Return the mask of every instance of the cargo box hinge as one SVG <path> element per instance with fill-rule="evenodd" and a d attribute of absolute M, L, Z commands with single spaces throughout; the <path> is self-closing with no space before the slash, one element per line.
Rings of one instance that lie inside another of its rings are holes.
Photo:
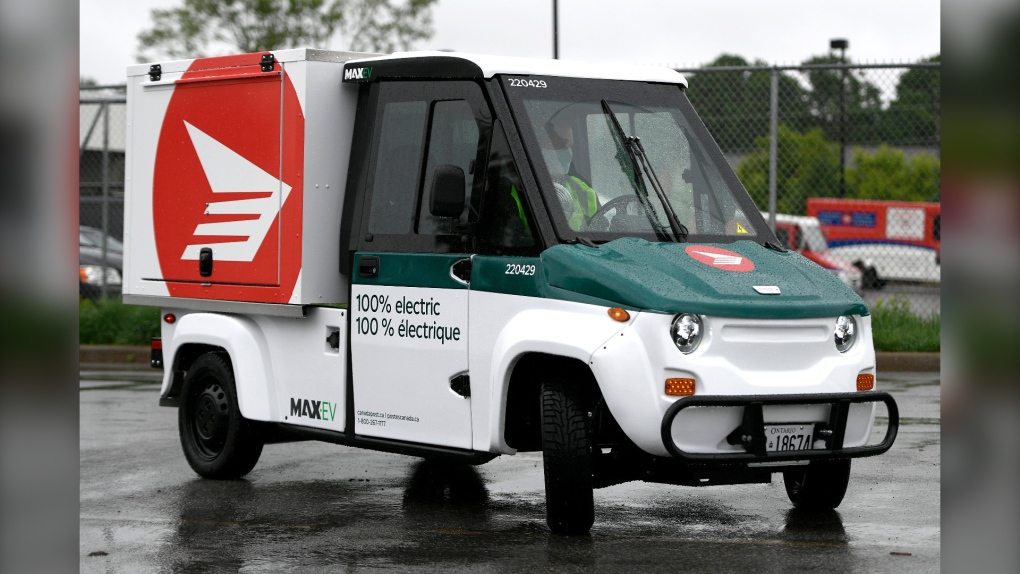
<path fill-rule="evenodd" d="M 275 56 L 270 53 L 262 55 L 260 64 L 262 72 L 271 72 L 274 70 L 275 60 Z"/>

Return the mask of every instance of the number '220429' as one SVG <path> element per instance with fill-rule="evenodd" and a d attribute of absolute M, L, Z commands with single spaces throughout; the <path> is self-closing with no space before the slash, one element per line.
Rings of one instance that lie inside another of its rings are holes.
<path fill-rule="evenodd" d="M 512 264 L 508 263 L 506 269 L 505 274 L 510 275 L 535 275 L 536 271 L 536 265 L 530 265 Z"/>
<path fill-rule="evenodd" d="M 547 83 L 543 80 L 537 80 L 521 78 L 509 78 L 509 83 L 510 87 L 524 87 L 547 88 Z"/>

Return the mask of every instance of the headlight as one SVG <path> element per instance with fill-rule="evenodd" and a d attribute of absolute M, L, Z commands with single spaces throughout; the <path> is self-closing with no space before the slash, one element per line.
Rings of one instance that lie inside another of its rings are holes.
<path fill-rule="evenodd" d="M 102 274 L 105 268 L 99 265 L 80 265 L 80 280 L 85 283 L 91 285 L 102 285 Z M 119 271 L 112 267 L 105 267 L 107 285 L 121 285 L 121 275 Z"/>
<path fill-rule="evenodd" d="M 849 316 L 841 316 L 836 319 L 834 334 L 834 340 L 836 348 L 839 352 L 844 353 L 851 348 L 856 338 L 856 324 L 853 318 Z"/>
<path fill-rule="evenodd" d="M 701 341 L 703 332 L 702 322 L 699 316 L 691 314 L 680 314 L 675 317 L 670 328 L 670 336 L 674 343 L 681 352 L 688 354 L 694 351 L 699 345 Z"/>

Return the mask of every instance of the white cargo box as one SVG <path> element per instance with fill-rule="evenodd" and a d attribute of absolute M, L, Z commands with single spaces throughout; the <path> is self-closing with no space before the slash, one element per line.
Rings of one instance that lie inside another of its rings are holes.
<path fill-rule="evenodd" d="M 124 299 L 127 303 L 221 309 L 220 301 L 272 304 L 278 313 L 291 314 L 289 306 L 346 303 L 348 288 L 339 271 L 339 234 L 358 87 L 342 83 L 343 63 L 364 54 L 296 49 L 281 51 L 176 61 L 128 67 L 128 83 L 125 215 Z"/>

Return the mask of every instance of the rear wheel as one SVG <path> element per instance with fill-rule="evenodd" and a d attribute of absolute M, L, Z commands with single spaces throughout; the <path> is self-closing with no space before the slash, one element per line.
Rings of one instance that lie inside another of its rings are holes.
<path fill-rule="evenodd" d="M 559 534 L 586 534 L 594 523 L 594 510 L 590 429 L 587 410 L 582 397 L 576 388 L 561 379 L 554 379 L 544 382 L 542 389 L 542 443 L 547 505 L 547 523 L 553 532 Z"/>
<path fill-rule="evenodd" d="M 801 469 L 784 471 L 784 482 L 787 493 L 790 500 L 796 508 L 808 510 L 831 510 L 839 506 L 847 490 L 850 474 L 851 462 L 849 458 L 831 461 L 816 461 Z"/>
<path fill-rule="evenodd" d="M 259 459 L 263 446 L 263 441 L 254 423 L 242 417 L 238 405 L 235 381 L 230 364 L 218 354 L 208 353 L 198 358 L 189 369 L 182 390 L 182 399 L 179 409 L 179 432 L 183 451 L 188 462 L 195 472 L 206 478 L 221 479 L 239 478 L 252 470 Z"/>

